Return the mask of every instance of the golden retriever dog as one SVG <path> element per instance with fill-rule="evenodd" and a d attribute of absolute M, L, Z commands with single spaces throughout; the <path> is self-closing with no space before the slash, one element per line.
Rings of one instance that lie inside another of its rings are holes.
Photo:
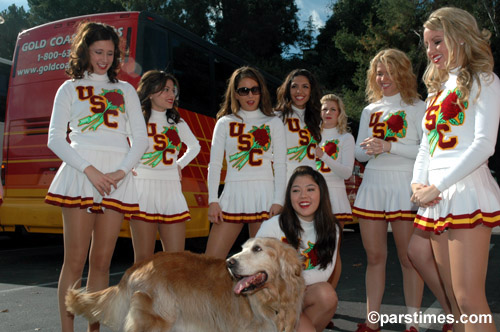
<path fill-rule="evenodd" d="M 267 238 L 251 238 L 244 244 L 241 252 L 225 260 L 188 252 L 176 253 L 158 253 L 150 260 L 138 263 L 127 270 L 118 285 L 97 292 L 87 293 L 83 290 L 69 289 L 66 298 L 67 310 L 76 315 L 83 315 L 91 322 L 100 322 L 116 331 L 122 328 L 125 332 L 208 331 L 212 332 L 255 331 L 269 332 L 274 331 L 295 331 L 301 311 L 305 286 L 302 274 L 302 265 L 298 253 L 289 245 L 275 239 Z"/>

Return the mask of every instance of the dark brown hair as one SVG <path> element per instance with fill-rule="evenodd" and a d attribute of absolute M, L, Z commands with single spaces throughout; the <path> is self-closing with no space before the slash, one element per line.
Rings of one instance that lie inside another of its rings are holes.
<path fill-rule="evenodd" d="M 319 187 L 320 193 L 320 202 L 314 216 L 314 226 L 317 236 L 317 240 L 315 245 L 318 255 L 318 261 L 320 268 L 325 269 L 328 264 L 332 262 L 333 256 L 336 246 L 337 225 L 339 225 L 332 211 L 328 188 L 324 177 L 318 172 L 309 166 L 299 166 L 294 171 L 288 182 L 283 210 L 279 217 L 279 224 L 281 229 L 284 233 L 289 244 L 298 249 L 299 247 L 301 234 L 303 230 L 300 224 L 300 221 L 292 205 L 291 198 L 291 193 L 292 187 L 296 178 L 302 176 L 310 176 Z"/>
<path fill-rule="evenodd" d="M 312 73 L 305 69 L 296 69 L 291 71 L 277 90 L 277 104 L 274 111 L 281 113 L 279 114 L 284 123 L 287 118 L 291 116 L 293 112 L 292 107 L 292 100 L 290 92 L 290 89 L 293 79 L 298 76 L 305 76 L 309 81 L 311 89 L 310 92 L 310 97 L 306 105 L 304 116 L 304 121 L 313 138 L 319 143 L 321 140 L 321 131 L 320 126 L 322 121 L 321 116 L 321 106 L 320 99 L 322 94 L 318 82 Z"/>
<path fill-rule="evenodd" d="M 218 113 L 217 114 L 217 119 L 218 119 L 226 115 L 234 114 L 238 117 L 237 113 L 240 109 L 240 105 L 236 97 L 236 90 L 240 81 L 244 78 L 251 78 L 257 82 L 261 90 L 260 95 L 259 107 L 262 112 L 263 113 L 268 116 L 274 116 L 272 108 L 271 98 L 264 78 L 260 72 L 256 69 L 248 66 L 244 66 L 235 70 L 229 79 L 224 100 Z"/>
<path fill-rule="evenodd" d="M 137 92 L 141 103 L 141 107 L 147 124 L 151 115 L 152 102 L 151 101 L 150 96 L 164 89 L 166 85 L 167 81 L 171 80 L 177 90 L 177 95 L 172 109 L 167 109 L 166 113 L 167 121 L 172 124 L 178 124 L 181 118 L 178 109 L 178 101 L 179 85 L 177 79 L 171 74 L 157 70 L 150 70 L 143 75 L 138 85 Z"/>
<path fill-rule="evenodd" d="M 65 70 L 67 74 L 74 79 L 79 79 L 83 78 L 85 71 L 91 71 L 89 48 L 94 42 L 110 40 L 114 45 L 114 57 L 113 62 L 107 72 L 110 82 L 114 83 L 118 82 L 117 75 L 119 70 L 121 58 L 120 43 L 118 35 L 113 27 L 104 23 L 97 23 L 95 22 L 81 21 L 77 27 L 76 34 L 72 42 L 69 64 L 69 68 Z"/>

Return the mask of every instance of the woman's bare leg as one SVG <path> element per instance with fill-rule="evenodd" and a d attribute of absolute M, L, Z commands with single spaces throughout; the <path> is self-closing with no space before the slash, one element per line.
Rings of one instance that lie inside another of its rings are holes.
<path fill-rule="evenodd" d="M 359 218 L 362 241 L 367 257 L 367 266 L 365 279 L 366 289 L 367 314 L 373 311 L 380 313 L 380 309 L 385 287 L 386 266 L 387 254 L 387 230 L 388 226 L 386 221 L 374 220 L 370 220 Z M 377 324 L 373 324 L 367 321 L 367 326 L 373 329 L 379 328 Z"/>

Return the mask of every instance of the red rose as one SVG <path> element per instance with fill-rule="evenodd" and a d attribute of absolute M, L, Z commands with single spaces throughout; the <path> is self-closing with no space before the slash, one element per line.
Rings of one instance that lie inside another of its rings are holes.
<path fill-rule="evenodd" d="M 118 107 L 122 106 L 124 104 L 124 100 L 123 95 L 114 90 L 115 91 L 111 91 L 104 94 L 104 96 L 113 106 Z"/>
<path fill-rule="evenodd" d="M 457 102 L 458 98 L 456 92 L 453 92 L 448 95 L 442 103 L 441 106 L 441 114 L 443 115 L 443 119 L 445 120 L 449 120 L 455 118 L 461 111 L 461 110 Z"/>
<path fill-rule="evenodd" d="M 269 136 L 268 132 L 264 129 L 262 128 L 258 128 L 260 129 L 256 129 L 252 134 L 254 136 L 255 140 L 259 146 L 264 147 L 269 143 Z"/>
<path fill-rule="evenodd" d="M 170 129 L 166 131 L 166 136 L 171 144 L 175 146 L 178 146 L 181 142 L 180 138 L 176 130 L 174 129 Z"/>
<path fill-rule="evenodd" d="M 311 264 L 313 267 L 317 266 L 319 261 L 316 248 L 313 248 L 307 255 L 311 262 Z"/>
<path fill-rule="evenodd" d="M 393 133 L 398 133 L 404 126 L 404 122 L 403 118 L 399 115 L 394 114 L 390 116 L 390 118 L 386 121 L 389 130 L 390 129 Z"/>
<path fill-rule="evenodd" d="M 333 155 L 336 153 L 337 153 L 337 145 L 333 142 L 329 142 L 323 147 L 326 154 L 331 157 Z"/>

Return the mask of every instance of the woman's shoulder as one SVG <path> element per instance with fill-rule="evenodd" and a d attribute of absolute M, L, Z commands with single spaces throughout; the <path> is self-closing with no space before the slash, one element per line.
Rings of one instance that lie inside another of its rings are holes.
<path fill-rule="evenodd" d="M 364 107 L 362 112 L 365 113 L 370 113 L 377 109 L 378 108 L 382 106 L 383 106 L 383 100 L 381 99 L 379 100 L 378 100 L 369 104 Z"/>
<path fill-rule="evenodd" d="M 233 114 L 228 114 L 223 116 L 217 120 L 217 124 L 221 125 L 227 123 L 234 121 L 242 122 L 242 120 L 238 118 Z"/>
<path fill-rule="evenodd" d="M 353 137 L 352 133 L 348 132 L 344 132 L 343 134 L 340 134 L 339 138 L 343 140 L 350 140 L 354 141 L 354 135 Z"/>
<path fill-rule="evenodd" d="M 266 121 L 275 126 L 283 126 L 283 122 L 282 119 L 278 116 L 268 116 L 267 118 L 268 120 Z"/>
<path fill-rule="evenodd" d="M 480 73 L 478 76 L 482 87 L 484 86 L 493 89 L 497 91 L 500 89 L 500 80 L 498 76 L 494 73 L 493 72 L 491 73 Z"/>
<path fill-rule="evenodd" d="M 67 91 L 72 91 L 76 93 L 76 86 L 81 85 L 81 79 L 67 79 L 62 83 L 58 89 L 60 91 L 64 90 Z"/>
<path fill-rule="evenodd" d="M 265 225 L 265 227 L 272 228 L 270 227 L 275 227 L 277 224 L 279 229 L 279 221 L 280 215 L 276 215 L 270 218 L 271 219 L 266 220 L 262 223 L 261 227 Z"/>
<path fill-rule="evenodd" d="M 426 109 L 426 103 L 420 99 L 419 98 L 415 98 L 413 101 L 413 103 L 408 105 L 406 103 L 404 108 L 413 113 L 419 114 L 424 112 Z"/>
<path fill-rule="evenodd" d="M 129 82 L 121 80 L 118 80 L 118 82 L 114 83 L 111 84 L 118 84 L 124 88 L 124 89 L 131 90 L 129 89 L 134 90 L 134 92 L 136 91 L 132 84 L 129 83 Z"/>

